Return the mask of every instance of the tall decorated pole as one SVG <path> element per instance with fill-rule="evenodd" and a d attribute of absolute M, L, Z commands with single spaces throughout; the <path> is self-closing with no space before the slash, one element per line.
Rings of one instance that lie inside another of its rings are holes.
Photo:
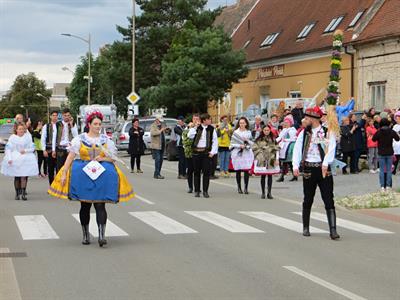
<path fill-rule="evenodd" d="M 335 30 L 333 37 L 333 47 L 331 63 L 330 80 L 328 84 L 326 101 L 328 105 L 327 110 L 327 116 L 328 132 L 337 136 L 340 134 L 340 128 L 338 122 L 338 118 L 336 112 L 336 105 L 338 104 L 338 100 L 340 92 L 339 84 L 340 80 L 340 73 L 342 62 L 341 54 L 342 54 L 343 35 L 343 31 L 339 30 Z"/>

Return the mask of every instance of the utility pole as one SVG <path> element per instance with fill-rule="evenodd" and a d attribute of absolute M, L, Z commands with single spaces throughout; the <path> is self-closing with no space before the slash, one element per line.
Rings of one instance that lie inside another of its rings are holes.
<path fill-rule="evenodd" d="M 135 0 L 132 0 L 132 92 L 135 92 Z"/>

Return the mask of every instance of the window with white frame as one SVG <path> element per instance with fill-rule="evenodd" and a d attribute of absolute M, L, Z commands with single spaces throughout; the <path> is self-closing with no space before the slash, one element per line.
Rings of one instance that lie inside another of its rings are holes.
<path fill-rule="evenodd" d="M 363 15 L 364 13 L 364 11 L 359 11 L 361 12 L 358 12 L 352 21 L 349 25 L 348 27 L 351 28 L 355 26 Z"/>
<path fill-rule="evenodd" d="M 260 97 L 260 107 L 262 110 L 266 108 L 270 97 L 268 96 L 270 95 L 265 94 L 261 94 Z"/>
<path fill-rule="evenodd" d="M 272 45 L 275 41 L 279 35 L 281 33 L 277 32 L 279 33 L 275 33 L 269 34 L 261 44 L 260 46 L 261 48 L 263 47 L 267 47 Z"/>
<path fill-rule="evenodd" d="M 236 99 L 236 115 L 238 115 L 242 113 L 243 113 L 243 97 L 239 96 L 237 96 Z"/>
<path fill-rule="evenodd" d="M 324 33 L 329 33 L 335 31 L 344 18 L 344 16 L 340 16 L 338 17 L 333 19 L 329 24 L 324 31 Z"/>
<path fill-rule="evenodd" d="M 370 107 L 375 107 L 376 110 L 381 111 L 385 108 L 386 85 L 385 83 L 384 83 L 370 83 L 371 99 L 370 103 L 371 103 Z"/>
<path fill-rule="evenodd" d="M 306 38 L 312 29 L 315 25 L 317 23 L 313 22 L 308 24 L 307 24 L 299 34 L 297 37 L 297 39 L 301 39 Z"/>
<path fill-rule="evenodd" d="M 301 91 L 291 91 L 289 92 L 290 98 L 301 98 Z"/>

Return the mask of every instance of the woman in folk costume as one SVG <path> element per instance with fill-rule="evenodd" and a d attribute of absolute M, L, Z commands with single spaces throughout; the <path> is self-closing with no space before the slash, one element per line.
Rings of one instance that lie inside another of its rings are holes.
<path fill-rule="evenodd" d="M 272 186 L 272 175 L 280 173 L 279 164 L 279 146 L 277 145 L 275 137 L 272 131 L 270 126 L 266 125 L 268 126 L 264 126 L 259 136 L 256 140 L 252 147 L 254 155 L 254 171 L 253 171 L 255 175 L 261 175 L 261 187 L 262 193 L 261 198 L 265 200 L 265 193 L 266 177 L 268 177 L 268 188 L 267 199 L 273 199 L 271 192 Z"/>
<path fill-rule="evenodd" d="M 105 203 L 112 203 L 125 202 L 133 198 L 134 194 L 132 188 L 124 175 L 121 171 L 115 164 L 117 150 L 114 143 L 104 134 L 100 134 L 103 115 L 98 111 L 92 111 L 86 115 L 86 123 L 89 128 L 88 133 L 82 133 L 73 139 L 69 148 L 69 154 L 64 166 L 58 173 L 48 192 L 52 196 L 81 202 L 80 217 L 80 221 L 82 226 L 83 236 L 82 244 L 86 245 L 90 244 L 89 230 L 90 210 L 92 204 L 94 204 L 99 233 L 98 242 L 100 247 L 106 244 L 105 233 L 107 214 L 105 207 Z"/>
<path fill-rule="evenodd" d="M 294 144 L 296 140 L 297 136 L 297 131 L 293 125 L 294 124 L 292 115 L 289 115 L 284 118 L 283 124 L 283 128 L 279 134 L 278 138 L 276 140 L 280 147 L 280 151 L 279 156 L 281 164 L 281 168 L 282 170 L 281 175 L 277 182 L 284 182 L 284 174 L 288 173 L 289 169 L 293 172 L 292 164 L 292 160 Z M 293 178 L 289 181 L 297 181 L 297 176 L 293 176 Z"/>
<path fill-rule="evenodd" d="M 254 156 L 251 147 L 253 143 L 251 140 L 253 135 L 249 129 L 249 122 L 245 117 L 241 117 L 238 122 L 232 136 L 230 145 L 232 162 L 233 168 L 236 172 L 236 180 L 238 188 L 238 193 L 241 194 L 243 193 L 241 186 L 241 173 L 244 172 L 244 182 L 245 184 L 244 193 L 248 194 L 249 173 L 248 172 L 251 168 L 254 160 Z"/>
<path fill-rule="evenodd" d="M 9 139 L 5 147 L 5 155 L 1 167 L 1 173 L 6 176 L 14 177 L 14 184 L 16 193 L 15 200 L 27 200 L 26 193 L 27 180 L 29 176 L 37 176 L 39 172 L 36 156 L 34 155 L 35 148 L 30 134 L 26 134 L 27 130 L 25 123 L 17 123 L 15 126 L 14 133 Z"/>

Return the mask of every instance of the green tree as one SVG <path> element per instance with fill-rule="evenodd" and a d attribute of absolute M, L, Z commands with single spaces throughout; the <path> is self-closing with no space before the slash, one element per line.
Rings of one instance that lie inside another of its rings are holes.
<path fill-rule="evenodd" d="M 14 117 L 17 113 L 21 113 L 24 115 L 28 114 L 32 121 L 36 121 L 39 119 L 46 119 L 47 107 L 47 102 L 43 97 L 36 95 L 39 93 L 46 97 L 51 97 L 51 91 L 46 89 L 46 85 L 44 80 L 40 80 L 32 71 L 31 73 L 18 75 L 15 80 L 9 91 L 2 102 L 0 102 L 0 114 L 3 116 Z"/>
<path fill-rule="evenodd" d="M 207 110 L 207 104 L 209 100 L 220 100 L 224 95 L 224 93 L 232 88 L 232 84 L 247 76 L 247 68 L 244 67 L 245 57 L 243 51 L 233 51 L 231 40 L 221 28 L 209 28 L 205 30 L 198 30 L 192 27 L 183 29 L 176 37 L 162 65 L 162 76 L 159 85 L 141 91 L 142 96 L 154 106 L 157 107 L 161 106 L 168 108 L 168 114 L 172 115 L 196 112 L 203 112 Z"/>
<path fill-rule="evenodd" d="M 84 78 L 88 73 L 88 61 L 87 57 L 81 57 L 81 64 L 78 64 L 75 69 L 74 77 L 68 90 L 68 96 L 71 110 L 73 114 L 77 114 L 79 111 L 79 106 L 87 104 L 87 91 L 88 93 L 87 79 Z M 91 74 L 92 77 L 95 78 L 95 74 Z M 93 90 L 93 86 L 91 86 L 91 93 Z"/>

